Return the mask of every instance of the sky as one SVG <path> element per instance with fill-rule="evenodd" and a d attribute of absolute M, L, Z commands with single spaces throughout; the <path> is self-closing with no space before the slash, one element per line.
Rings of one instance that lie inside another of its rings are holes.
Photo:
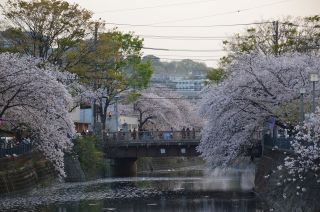
<path fill-rule="evenodd" d="M 131 31 L 143 38 L 145 48 L 157 48 L 159 50 L 143 49 L 143 55 L 152 54 L 161 58 L 165 61 L 187 59 L 187 58 L 206 63 L 210 67 L 216 66 L 218 59 L 227 53 L 221 51 L 223 47 L 222 41 L 227 39 L 234 34 L 243 32 L 249 25 L 236 25 L 239 24 L 248 24 L 258 22 L 278 20 L 285 17 L 290 16 L 294 17 L 320 14 L 320 0 L 160 0 L 66 0 L 70 2 L 78 3 L 82 7 L 92 11 L 96 20 L 100 18 L 107 22 L 106 28 L 109 29 L 116 27 L 123 32 L 127 32 Z M 215 26 L 218 25 L 234 25 L 238 26 Z M 1 4 L 6 0 L 0 0 Z"/>

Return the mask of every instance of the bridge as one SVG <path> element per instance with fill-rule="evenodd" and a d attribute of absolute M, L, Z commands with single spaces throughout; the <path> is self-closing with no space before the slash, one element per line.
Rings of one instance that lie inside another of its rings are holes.
<path fill-rule="evenodd" d="M 139 132 L 135 135 L 131 132 L 125 132 L 111 133 L 106 140 L 105 145 L 105 152 L 107 158 L 111 158 L 154 157 L 190 157 L 197 156 L 200 154 L 195 150 L 200 141 L 200 131 L 189 132 L 189 133 L 181 131 L 142 131 L 144 132 Z"/>
<path fill-rule="evenodd" d="M 113 176 L 135 176 L 137 172 L 136 160 L 140 157 L 194 157 L 199 156 L 199 152 L 195 151 L 200 141 L 200 131 L 144 131 L 142 132 L 121 132 L 109 133 L 108 135 L 104 135 L 104 139 L 102 143 L 106 158 L 111 159 L 111 164 Z M 22 143 L 19 145 L 8 149 L 0 147 L 0 158 L 8 156 L 24 154 L 32 151 L 32 143 L 26 144 Z M 254 148 L 243 147 L 243 150 L 247 156 L 256 157 L 260 157 L 262 153 L 262 147 L 261 145 Z M 265 147 L 272 147 L 276 145 L 281 148 L 284 148 L 284 144 L 288 144 L 287 140 L 279 142 L 276 140 L 265 137 L 264 140 Z"/>
<path fill-rule="evenodd" d="M 112 172 L 114 176 L 135 176 L 137 171 L 136 160 L 140 157 L 193 157 L 200 156 L 196 149 L 200 141 L 200 131 L 194 131 L 154 131 L 132 132 L 117 132 L 108 134 L 105 138 L 104 147 L 106 158 L 111 159 Z"/>

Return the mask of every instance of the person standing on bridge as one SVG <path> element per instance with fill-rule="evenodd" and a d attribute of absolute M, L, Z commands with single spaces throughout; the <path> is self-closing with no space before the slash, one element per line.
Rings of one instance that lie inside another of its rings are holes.
<path fill-rule="evenodd" d="M 186 135 L 187 139 L 190 139 L 190 132 L 191 132 L 189 128 L 187 128 L 186 131 Z"/>
<path fill-rule="evenodd" d="M 183 139 L 187 138 L 186 137 L 186 131 L 184 126 L 181 132 L 182 138 Z"/>
<path fill-rule="evenodd" d="M 192 138 L 195 139 L 196 138 L 196 134 L 194 126 L 192 129 Z"/>
<path fill-rule="evenodd" d="M 162 132 L 159 131 L 159 129 L 156 130 L 157 135 L 156 135 L 158 140 L 161 140 L 162 136 Z"/>
<path fill-rule="evenodd" d="M 173 140 L 173 132 L 174 134 L 173 129 L 171 126 L 170 136 L 170 140 Z"/>
<path fill-rule="evenodd" d="M 137 134 L 136 128 L 134 128 L 132 134 L 133 141 L 134 140 L 136 140 L 136 135 L 137 137 L 136 133 Z"/>

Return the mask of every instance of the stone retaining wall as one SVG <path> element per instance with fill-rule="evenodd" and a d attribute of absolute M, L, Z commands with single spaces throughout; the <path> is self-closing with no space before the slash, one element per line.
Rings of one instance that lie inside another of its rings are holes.
<path fill-rule="evenodd" d="M 53 181 L 55 177 L 55 172 L 53 167 L 50 162 L 45 159 L 38 153 L 29 153 L 31 154 L 22 155 L 18 157 L 6 158 L 0 159 L 0 195 L 9 194 L 31 190 L 32 189 L 39 185 L 48 183 Z"/>

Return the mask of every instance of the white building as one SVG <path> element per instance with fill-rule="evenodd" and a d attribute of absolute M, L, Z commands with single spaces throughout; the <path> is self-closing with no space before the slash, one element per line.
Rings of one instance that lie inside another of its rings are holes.
<path fill-rule="evenodd" d="M 178 80 L 177 79 L 172 81 L 175 83 L 175 87 L 177 90 L 178 91 L 201 91 L 202 89 L 205 85 L 205 79 L 187 80 L 182 79 Z"/>
<path fill-rule="evenodd" d="M 108 113 L 106 121 L 106 129 L 110 131 L 110 132 L 114 132 L 118 131 L 122 129 L 125 131 L 133 130 L 134 128 L 138 129 L 138 118 L 134 116 L 121 114 L 117 115 L 114 108 L 110 106 L 110 110 L 108 110 Z M 80 107 L 78 107 L 75 109 L 70 113 L 73 121 L 75 123 L 76 129 L 77 132 L 80 133 L 87 130 L 92 131 L 93 121 L 93 113 L 91 108 L 84 109 L 80 109 Z M 98 116 L 97 127 L 101 127 L 101 125 L 99 117 Z M 118 128 L 117 130 L 117 126 L 118 124 Z"/>
<path fill-rule="evenodd" d="M 87 131 L 90 127 L 91 123 L 92 115 L 91 116 L 89 115 L 91 111 L 88 111 L 88 109 L 80 109 L 80 107 L 77 107 L 71 112 L 70 113 L 73 123 L 74 121 L 75 127 L 77 132 L 80 133 L 84 131 Z"/>

